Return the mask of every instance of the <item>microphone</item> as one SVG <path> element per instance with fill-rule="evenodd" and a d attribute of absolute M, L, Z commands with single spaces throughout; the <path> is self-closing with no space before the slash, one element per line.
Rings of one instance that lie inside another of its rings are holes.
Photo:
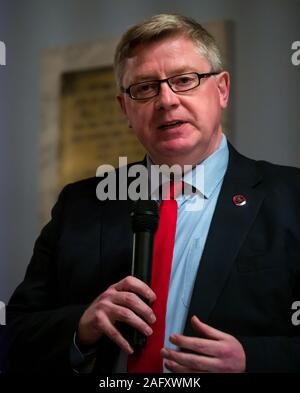
<path fill-rule="evenodd" d="M 159 211 L 157 202 L 153 200 L 139 200 L 134 203 L 134 208 L 131 214 L 133 235 L 133 242 L 132 275 L 143 281 L 150 286 L 151 282 L 152 259 L 153 251 L 154 236 L 157 229 L 159 218 Z M 146 344 L 146 336 L 134 329 L 132 340 L 132 344 L 135 348 L 142 347 Z"/>

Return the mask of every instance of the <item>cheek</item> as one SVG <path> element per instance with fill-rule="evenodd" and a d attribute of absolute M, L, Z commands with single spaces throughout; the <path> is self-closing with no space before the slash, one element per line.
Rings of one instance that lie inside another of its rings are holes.
<path fill-rule="evenodd" d="M 133 108 L 128 112 L 128 119 L 132 127 L 135 131 L 138 134 L 142 134 L 147 133 L 147 132 L 151 126 L 152 113 L 150 109 L 138 106 Z"/>
<path fill-rule="evenodd" d="M 146 143 L 144 142 L 150 139 L 152 133 L 150 132 L 149 123 L 149 122 L 145 114 L 141 112 L 134 111 L 132 114 L 131 119 L 131 126 L 135 134 L 142 144 Z"/>
<path fill-rule="evenodd" d="M 221 113 L 221 111 L 219 101 L 219 97 L 215 94 L 211 94 L 211 95 L 204 98 L 198 106 L 194 108 L 195 115 L 197 120 L 201 123 L 206 123 L 211 124 L 215 122 L 216 120 L 220 119 Z"/>

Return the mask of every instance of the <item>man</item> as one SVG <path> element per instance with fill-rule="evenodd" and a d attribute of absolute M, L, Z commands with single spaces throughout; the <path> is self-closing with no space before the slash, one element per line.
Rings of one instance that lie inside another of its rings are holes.
<path fill-rule="evenodd" d="M 300 171 L 246 158 L 235 151 L 222 132 L 221 113 L 227 106 L 229 91 L 229 73 L 223 70 L 219 52 L 212 37 L 195 21 L 181 16 L 158 15 L 130 29 L 122 38 L 116 51 L 115 66 L 120 93 L 118 100 L 129 124 L 147 151 L 147 167 L 156 164 L 191 166 L 195 169 L 200 164 L 204 166 L 204 188 L 198 190 L 194 198 L 204 197 L 203 209 L 188 214 L 185 207 L 190 198 L 179 198 L 176 234 L 166 315 L 164 346 L 161 351 L 165 372 L 291 372 L 300 370 L 300 331 L 291 321 L 291 306 L 300 296 Z M 99 179 L 90 179 L 65 187 L 54 209 L 51 222 L 45 227 L 36 243 L 32 259 L 23 282 L 16 290 L 9 304 L 7 338 L 9 369 L 13 372 L 47 372 L 66 373 L 80 370 L 87 364 L 97 372 L 123 371 L 120 361 L 120 353 L 130 363 L 133 349 L 123 332 L 124 325 L 132 327 L 149 337 L 155 334 L 156 315 L 153 311 L 157 295 L 149 286 L 131 275 L 132 235 L 127 201 L 98 201 L 95 192 Z"/>

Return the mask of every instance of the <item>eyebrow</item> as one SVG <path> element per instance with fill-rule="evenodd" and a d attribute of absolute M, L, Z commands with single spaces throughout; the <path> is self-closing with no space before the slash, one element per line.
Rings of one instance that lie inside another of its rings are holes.
<path fill-rule="evenodd" d="M 145 81 L 150 81 L 155 80 L 164 79 L 166 78 L 160 78 L 156 75 L 152 74 L 140 74 L 135 77 L 131 84 L 135 84 L 138 83 Z M 191 68 L 186 66 L 178 68 L 171 73 L 170 74 L 167 78 L 178 75 L 193 72 L 198 72 L 195 70 L 191 70 Z"/>

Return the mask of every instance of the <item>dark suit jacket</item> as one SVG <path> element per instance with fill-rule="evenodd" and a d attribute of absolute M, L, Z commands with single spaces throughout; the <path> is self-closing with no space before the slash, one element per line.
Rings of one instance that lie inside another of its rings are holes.
<path fill-rule="evenodd" d="M 230 144 L 229 164 L 212 221 L 195 283 L 185 330 L 185 335 L 194 335 L 189 319 L 194 313 L 203 321 L 238 338 L 245 349 L 247 361 L 247 372 L 300 372 L 300 327 L 294 326 L 291 321 L 293 301 L 300 300 L 300 170 L 247 159 L 235 151 Z M 52 213 L 52 220 L 42 231 L 36 242 L 33 255 L 24 280 L 12 296 L 7 312 L 8 326 L 5 333 L 6 352 L 6 364 L 11 372 L 34 373 L 72 373 L 69 357 L 74 332 L 81 316 L 88 304 L 109 286 L 129 274 L 132 250 L 132 234 L 129 213 L 129 203 L 125 201 L 98 201 L 95 190 L 100 179 L 92 178 L 65 187 Z M 108 338 L 100 339 L 96 368 L 97 372 L 110 372 L 119 350 Z M 238 194 L 246 196 L 247 204 L 238 208 L 231 199 Z"/>

